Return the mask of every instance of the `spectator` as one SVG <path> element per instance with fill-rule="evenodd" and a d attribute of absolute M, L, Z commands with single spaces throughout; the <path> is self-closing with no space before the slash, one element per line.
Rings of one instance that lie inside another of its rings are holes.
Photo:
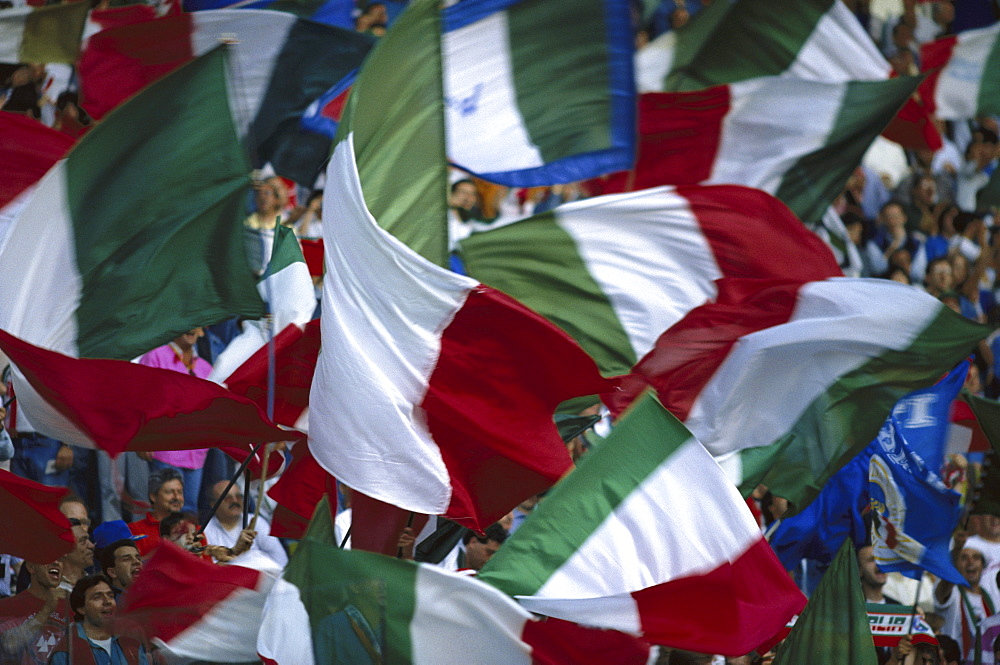
<path fill-rule="evenodd" d="M 110 580 L 103 575 L 94 575 L 84 578 L 77 583 L 69 597 L 69 606 L 74 615 L 75 623 L 70 632 L 69 647 L 64 637 L 49 660 L 50 665 L 62 665 L 86 663 L 122 665 L 148 665 L 151 660 L 144 647 L 137 641 L 117 635 L 112 631 L 112 621 L 116 607 L 116 601 Z"/>
<path fill-rule="evenodd" d="M 888 273 L 890 266 L 890 259 L 898 249 L 905 249 L 911 258 L 923 250 L 921 237 L 906 229 L 907 222 L 904 208 L 900 202 L 894 200 L 885 204 L 879 214 L 879 225 L 874 236 L 868 243 L 866 247 L 867 261 L 873 275 L 882 276 Z"/>
<path fill-rule="evenodd" d="M 173 512 L 178 512 L 184 507 L 184 489 L 182 477 L 178 471 L 172 468 L 163 468 L 151 474 L 149 480 L 149 499 L 151 506 L 151 512 L 147 513 L 145 519 L 128 524 L 129 530 L 135 535 L 148 537 L 142 540 L 137 541 L 137 548 L 144 557 L 150 553 L 160 542 L 160 522 Z"/>
<path fill-rule="evenodd" d="M 998 141 L 996 133 L 986 129 L 978 129 L 973 134 L 973 139 L 966 148 L 965 159 L 956 176 L 956 202 L 961 209 L 967 212 L 978 210 L 977 193 L 985 187 L 998 166 L 997 151 Z"/>
<path fill-rule="evenodd" d="M 956 567 L 969 586 L 965 588 L 944 580 L 939 581 L 935 589 L 935 611 L 944 617 L 945 623 L 942 632 L 960 643 L 962 655 L 971 661 L 975 646 L 974 642 L 982 620 L 995 613 L 998 599 L 990 597 L 980 584 L 985 562 L 982 552 L 974 548 L 964 547 L 953 554 Z"/>
<path fill-rule="evenodd" d="M 133 536 L 117 540 L 104 547 L 99 551 L 98 558 L 101 571 L 110 581 L 116 597 L 129 588 L 141 571 L 143 562 Z"/>
<path fill-rule="evenodd" d="M 243 508 L 243 493 L 235 484 L 225 496 L 215 515 L 205 527 L 204 532 L 207 542 L 211 545 L 218 545 L 234 549 L 241 537 Z M 270 524 L 262 517 L 258 517 L 256 525 L 256 534 L 251 549 L 256 549 L 273 561 L 279 567 L 284 567 L 288 560 L 287 554 L 278 539 L 270 536 Z M 215 484 L 212 489 L 213 501 L 218 500 L 225 490 L 229 482 L 223 480 Z"/>
<path fill-rule="evenodd" d="M 26 561 L 23 565 L 29 573 L 30 587 L 12 597 L 0 600 L 0 662 L 27 665 L 46 662 L 59 638 L 64 632 L 70 616 L 66 588 L 61 587 L 63 563 L 59 560 L 46 565 Z"/>
<path fill-rule="evenodd" d="M 878 568 L 871 546 L 863 546 L 857 550 L 857 558 L 862 589 L 866 602 L 884 604 L 884 603 L 899 604 L 899 600 L 883 595 L 883 589 L 887 580 L 887 575 Z"/>
<path fill-rule="evenodd" d="M 488 526 L 483 536 L 479 536 L 470 530 L 463 537 L 464 550 L 459 557 L 459 570 L 479 571 L 499 549 L 508 536 L 507 532 L 498 524 Z"/>

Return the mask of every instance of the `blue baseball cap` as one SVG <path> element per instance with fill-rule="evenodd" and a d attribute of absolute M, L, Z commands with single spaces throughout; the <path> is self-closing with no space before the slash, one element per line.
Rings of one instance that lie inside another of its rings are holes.
<path fill-rule="evenodd" d="M 146 538 L 146 535 L 133 535 L 129 529 L 127 524 L 122 520 L 113 520 L 102 523 L 94 529 L 93 536 L 93 540 L 96 548 L 100 549 L 120 540 L 130 540 L 135 541 L 141 539 Z"/>

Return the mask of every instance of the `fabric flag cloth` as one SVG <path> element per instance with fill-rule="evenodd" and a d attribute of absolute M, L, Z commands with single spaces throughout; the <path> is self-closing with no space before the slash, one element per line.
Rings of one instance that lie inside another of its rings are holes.
<path fill-rule="evenodd" d="M 470 663 L 539 664 L 554 665 L 558 663 L 640 665 L 649 661 L 649 647 L 621 634 L 535 620 L 532 615 L 498 590 L 471 577 L 452 573 L 438 567 L 356 550 L 345 550 L 306 538 L 300 542 L 285 571 L 268 598 L 257 644 L 258 656 L 269 665 L 310 665 L 314 663 L 374 663 L 451 665 Z M 578 651 L 567 653 L 575 641 Z M 591 647 L 585 651 L 579 648 L 581 643 Z"/>
<path fill-rule="evenodd" d="M 428 521 L 428 515 L 418 515 L 372 498 L 358 491 L 353 491 L 351 503 L 351 549 L 379 553 L 388 556 L 396 556 L 399 550 L 398 545 L 399 537 L 404 528 L 411 528 L 415 537 L 423 530 Z"/>
<path fill-rule="evenodd" d="M 577 469 L 557 485 L 480 572 L 478 579 L 505 591 L 534 613 L 642 636 L 646 641 L 689 650 L 735 656 L 749 653 L 772 638 L 806 602 L 770 549 L 743 499 L 700 443 L 648 393 L 623 416 L 599 448 L 585 456 Z"/>
<path fill-rule="evenodd" d="M 145 86 L 218 45 L 221 40 L 229 44 L 230 57 L 228 77 L 233 93 L 230 106 L 222 118 L 229 118 L 256 161 L 255 168 L 269 162 L 277 173 L 309 187 L 313 184 L 330 150 L 330 139 L 316 134 L 300 132 L 298 122 L 303 111 L 323 92 L 361 64 L 374 42 L 370 36 L 301 19 L 291 14 L 277 11 L 242 9 L 187 13 L 105 30 L 91 36 L 79 62 L 82 104 L 98 119 Z"/>
<path fill-rule="evenodd" d="M 989 26 L 967 31 L 925 44 L 921 47 L 921 69 L 929 73 L 921 89 L 921 95 L 931 111 L 944 120 L 959 120 L 970 119 L 980 115 L 1000 115 L 1000 81 L 996 75 L 1000 65 L 1000 23 Z"/>
<path fill-rule="evenodd" d="M 46 564 L 54 561 L 73 550 L 76 542 L 68 519 L 59 509 L 60 501 L 69 494 L 66 488 L 45 486 L 0 468 L 0 510 L 4 516 L 4 529 L 0 530 L 0 551 L 32 562 Z"/>
<path fill-rule="evenodd" d="M 866 603 L 869 622 L 875 647 L 895 647 L 903 636 L 910 635 L 914 644 L 923 643 L 937 645 L 938 641 L 933 630 L 920 614 L 915 614 L 912 606 L 892 604 Z"/>
<path fill-rule="evenodd" d="M 647 93 L 639 98 L 639 148 L 635 168 L 592 181 L 599 193 L 617 193 L 662 185 L 737 184 L 761 189 L 781 199 L 804 223 L 817 224 L 881 130 L 886 127 L 920 82 L 919 76 L 873 81 L 825 82 L 774 77 L 752 79 L 695 92 Z M 809 114 L 798 112 L 808 106 Z"/>
<path fill-rule="evenodd" d="M 999 662 L 994 657 L 993 645 L 1000 636 L 1000 615 L 995 614 L 983 620 L 979 626 L 981 633 L 981 661 L 982 665 L 995 665 Z"/>
<path fill-rule="evenodd" d="M 541 3 L 516 0 L 465 0 L 442 9 L 441 54 L 448 156 L 455 164 L 489 181 L 510 186 L 540 186 L 574 181 L 615 170 L 633 160 L 635 138 L 633 48 L 629 3 L 624 0 L 560 0 Z"/>
<path fill-rule="evenodd" d="M 357 70 L 351 72 L 322 95 L 309 106 L 303 114 L 300 124 L 303 129 L 325 135 L 332 139 L 335 137 L 351 87 L 357 77 Z"/>
<path fill-rule="evenodd" d="M 953 565 L 949 549 L 952 534 L 957 525 L 961 511 L 961 495 L 945 486 L 936 473 L 927 468 L 923 461 L 910 450 L 895 418 L 890 417 L 878 435 L 869 467 L 869 490 L 874 521 L 872 531 L 873 556 L 880 569 L 885 572 L 897 572 L 918 580 L 925 570 L 940 578 L 956 584 L 964 584 L 964 579 Z"/>
<path fill-rule="evenodd" d="M 267 492 L 268 497 L 277 503 L 271 522 L 271 535 L 277 537 L 301 539 L 305 533 L 309 522 L 321 501 L 326 498 L 330 511 L 336 511 L 338 494 L 336 479 L 324 470 L 313 458 L 306 439 L 295 444 L 291 450 L 292 459 L 288 467 L 278 480 Z M 331 512 L 330 520 L 336 516 Z"/>
<path fill-rule="evenodd" d="M 864 596 L 861 588 L 855 550 L 850 542 L 845 541 L 786 639 L 777 650 L 775 665 L 796 665 L 802 663 L 850 663 L 854 665 L 877 665 L 878 661 Z"/>
<path fill-rule="evenodd" d="M 116 634 L 124 633 L 148 639 L 172 657 L 202 661 L 237 663 L 256 660 L 256 644 L 265 601 L 279 574 L 264 556 L 255 557 L 252 551 L 241 556 L 239 565 L 216 565 L 180 548 L 169 542 L 164 542 L 154 552 L 134 582 L 120 599 L 115 621 Z"/>
<path fill-rule="evenodd" d="M 72 356 L 132 359 L 197 326 L 208 325 L 236 315 L 260 317 L 265 314 L 244 249 L 240 221 L 250 167 L 237 141 L 227 102 L 224 53 L 219 48 L 151 86 L 85 135 L 67 156 L 48 172 L 17 216 L 0 251 L 0 265 L 31 289 L 4 289 L 0 294 L 0 328 L 30 343 Z M 149 123 L 151 117 L 163 118 L 163 122 Z M 28 398 L 19 385 L 19 398 Z"/>
<path fill-rule="evenodd" d="M 308 432 L 308 408 L 311 387 L 321 343 L 320 320 L 315 318 L 304 326 L 289 325 L 274 337 L 275 362 L 274 423 L 293 428 Z M 263 409 L 267 409 L 268 373 L 268 349 L 264 347 L 259 349 L 238 368 L 224 380 L 224 384 L 232 392 L 250 398 Z"/>
<path fill-rule="evenodd" d="M 626 373 L 654 346 L 657 338 L 691 310 L 718 297 L 717 280 L 724 277 L 800 279 L 806 281 L 841 275 L 840 270 L 829 250 L 782 203 L 764 192 L 737 186 L 684 186 L 597 197 L 562 205 L 555 210 L 502 227 L 471 235 L 459 248 L 469 275 L 514 297 L 566 331 L 595 359 L 605 376 Z"/>
<path fill-rule="evenodd" d="M 272 425 L 259 406 L 248 399 L 231 393 L 214 383 L 182 373 L 116 360 L 73 358 L 33 346 L 0 330 L 0 348 L 13 362 L 20 407 L 31 414 L 32 424 L 39 431 L 70 444 L 103 449 L 114 457 L 125 451 L 155 451 L 192 449 L 273 441 L 293 440 L 301 435 Z"/>
<path fill-rule="evenodd" d="M 371 497 L 417 513 L 442 515 L 476 529 L 484 529 L 527 497 L 548 488 L 570 468 L 570 459 L 551 417 L 557 405 L 566 399 L 610 390 L 616 383 L 601 377 L 593 361 L 568 336 L 514 300 L 473 280 L 431 264 L 378 226 L 365 204 L 355 162 L 353 134 L 336 146 L 328 172 L 324 212 L 329 237 L 337 240 L 327 245 L 323 303 L 322 349 L 313 380 L 310 404 L 311 450 L 319 464 L 347 485 Z"/>
<path fill-rule="evenodd" d="M 73 64 L 79 56 L 81 40 L 90 5 L 86 3 L 65 3 L 65 4 L 34 8 L 30 7 L 9 8 L 0 13 L 0 62 L 16 63 L 20 62 L 63 63 Z"/>
<path fill-rule="evenodd" d="M 866 544 L 871 538 L 862 513 L 871 505 L 869 474 L 872 457 L 882 446 L 877 439 L 832 476 L 815 499 L 799 513 L 782 519 L 767 539 L 787 570 L 793 569 L 803 557 L 826 564 L 831 560 L 845 537 L 849 537 L 856 547 Z M 912 392 L 897 402 L 879 437 L 892 420 L 906 454 L 919 456 L 923 460 L 921 468 L 941 470 L 944 461 L 943 454 L 948 432 L 950 406 L 962 386 L 970 364 L 963 361 L 932 387 Z M 925 483 L 920 480 L 907 483 L 932 503 L 934 497 L 941 497 L 940 505 L 933 515 L 948 515 L 951 506 L 950 494 L 941 494 L 937 488 L 940 482 L 935 479 Z M 927 538 L 925 525 L 919 524 L 920 543 Z M 940 523 L 948 525 L 949 519 L 942 519 Z M 931 455 L 925 456 L 919 451 L 927 451 Z M 922 478 L 926 472 L 915 476 Z"/>
<path fill-rule="evenodd" d="M 242 322 L 243 331 L 216 358 L 208 379 L 221 383 L 262 348 L 266 352 L 270 327 L 271 334 L 276 335 L 290 325 L 303 326 L 311 320 L 316 308 L 315 292 L 310 274 L 297 240 L 292 229 L 279 224 L 275 229 L 274 243 L 270 260 L 266 270 L 257 286 L 261 298 L 268 304 L 269 316 L 262 320 Z"/>
<path fill-rule="evenodd" d="M 439 9 L 440 3 L 423 0 L 411 3 L 369 57 L 354 84 L 339 131 L 342 137 L 353 131 L 358 173 L 367 206 L 380 226 L 439 267 L 448 265 L 447 209 L 448 159 L 468 170 L 511 186 L 545 185 L 584 179 L 631 166 L 634 155 L 635 109 L 629 4 L 624 0 L 555 0 L 548 2 L 468 0 Z"/>
<path fill-rule="evenodd" d="M 184 0 L 183 5 L 184 12 L 227 9 L 267 9 L 289 13 L 301 18 L 324 24 L 353 30 L 355 25 L 352 13 L 354 6 L 353 0 L 255 0 Z"/>
<path fill-rule="evenodd" d="M 895 403 L 910 391 L 930 385 L 970 353 L 989 330 L 960 316 L 924 292 L 882 280 L 835 278 L 806 283 L 729 279 L 720 280 L 718 300 L 695 309 L 662 335 L 618 390 L 606 398 L 613 411 L 620 412 L 649 385 L 653 385 L 665 407 L 677 416 L 723 465 L 746 496 L 760 483 L 801 509 L 813 499 L 828 479 L 875 437 Z"/>
<path fill-rule="evenodd" d="M 12 203 L 17 197 L 34 186 L 69 150 L 74 145 L 74 139 L 64 133 L 50 128 L 35 119 L 19 113 L 1 112 L 0 117 L 0 210 Z M 0 227 L 0 245 L 3 241 L 4 231 Z"/>

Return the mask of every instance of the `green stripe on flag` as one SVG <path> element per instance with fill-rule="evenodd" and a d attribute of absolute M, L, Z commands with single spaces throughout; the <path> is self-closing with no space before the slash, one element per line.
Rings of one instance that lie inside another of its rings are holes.
<path fill-rule="evenodd" d="M 818 224 L 824 213 L 840 191 L 853 169 L 859 165 L 867 149 L 921 82 L 924 77 L 915 76 L 879 81 L 848 81 L 835 123 L 823 147 L 799 159 L 785 173 L 775 195 L 782 201 L 806 224 Z"/>
<path fill-rule="evenodd" d="M 743 469 L 740 491 L 746 496 L 759 484 L 764 484 L 776 495 L 787 499 L 798 512 L 812 501 L 829 478 L 873 440 L 896 402 L 910 392 L 931 385 L 972 351 L 976 343 L 988 335 L 990 330 L 941 306 L 939 312 L 907 349 L 888 351 L 841 377 L 809 405 L 787 434 L 769 445 L 746 449 L 740 453 Z"/>
<path fill-rule="evenodd" d="M 250 168 L 233 126 L 226 93 L 225 54 L 221 47 L 173 72 L 113 112 L 75 147 L 66 162 L 66 187 L 75 239 L 77 265 L 83 282 L 78 312 L 78 347 L 81 357 L 133 358 L 196 326 L 208 325 L 236 315 L 259 318 L 266 313 L 243 249 L 241 218 Z"/>
<path fill-rule="evenodd" d="M 672 71 L 666 76 L 665 91 L 691 91 L 757 77 L 779 75 L 792 64 L 822 18 L 837 0 L 770 0 L 766 2 L 714 2 L 677 33 L 677 43 Z"/>
<path fill-rule="evenodd" d="M 445 142 L 440 19 L 437 1 L 418 0 L 410 5 L 368 57 L 351 92 L 337 139 L 342 140 L 352 131 L 359 176 L 367 207 L 379 225 L 430 261 L 445 267 L 448 259 L 447 212 L 448 171 Z"/>
<path fill-rule="evenodd" d="M 554 487 L 547 499 L 538 505 L 531 517 L 477 575 L 477 579 L 488 583 L 511 595 L 534 595 L 545 583 L 588 539 L 628 496 L 653 473 L 681 446 L 692 439 L 692 435 L 679 421 L 663 408 L 651 393 L 646 393 L 633 404 L 598 449 L 585 457 L 576 470 Z M 507 565 L 508 560 L 517 561 L 517 566 Z"/>
<path fill-rule="evenodd" d="M 595 361 L 605 376 L 614 376 L 630 372 L 637 360 L 628 336 L 609 299 L 589 272 L 572 236 L 559 226 L 555 213 L 548 212 L 508 226 L 472 235 L 461 243 L 462 257 L 470 276 L 517 299 L 530 308 L 542 314 L 576 340 Z M 558 312 L 567 312 L 568 316 L 560 316 Z"/>
<path fill-rule="evenodd" d="M 82 35 L 90 5 L 86 2 L 73 2 L 64 4 L 37 8 L 26 16 L 19 57 L 22 62 L 61 63 L 74 63 L 79 55 Z"/>
<path fill-rule="evenodd" d="M 981 79 L 977 102 L 977 113 L 981 115 L 1000 115 L 1000 75 L 996 74 L 1000 71 L 1000 32 L 993 43 L 983 69 L 984 74 Z"/>
<path fill-rule="evenodd" d="M 295 263 L 305 263 L 304 257 L 297 239 L 292 229 L 279 223 L 275 228 L 275 233 L 272 254 L 265 273 L 261 278 L 261 282 L 268 277 Z"/>
<path fill-rule="evenodd" d="M 298 587 L 302 602 L 310 618 L 316 663 L 370 662 L 366 660 L 342 660 L 348 658 L 365 656 L 368 645 L 384 655 L 378 662 L 400 664 L 413 662 L 413 648 L 410 627 L 416 608 L 417 565 L 410 561 L 393 559 L 382 555 L 360 551 L 346 551 L 334 546 L 306 539 L 300 541 L 284 573 L 284 579 Z"/>
<path fill-rule="evenodd" d="M 982 209 L 994 206 L 1000 206 L 1000 169 L 995 169 L 986 186 L 977 193 L 977 208 Z"/>
<path fill-rule="evenodd" d="M 604 0 L 576 0 L 574 21 L 565 23 L 565 4 L 560 2 L 521 2 L 507 9 L 511 64 L 518 105 L 532 142 L 537 146 L 545 162 L 550 162 L 583 152 L 603 150 L 611 147 L 611 137 L 607 130 L 611 125 L 608 91 L 611 87 L 608 59 L 593 57 L 594 44 L 607 43 Z M 576 125 L 586 132 L 585 136 L 567 135 L 566 127 Z M 562 73 L 555 85 L 543 83 L 553 79 L 553 70 Z M 546 90 L 538 90 L 544 84 Z"/>

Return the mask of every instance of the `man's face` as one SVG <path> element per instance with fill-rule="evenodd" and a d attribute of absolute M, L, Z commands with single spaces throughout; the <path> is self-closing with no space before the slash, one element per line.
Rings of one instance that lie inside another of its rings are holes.
<path fill-rule="evenodd" d="M 114 614 L 116 607 L 116 603 L 112 589 L 107 583 L 101 582 L 90 588 L 85 593 L 83 606 L 79 610 L 83 616 L 85 622 L 93 626 L 101 628 L 106 626 Z"/>
<path fill-rule="evenodd" d="M 475 186 L 471 183 L 464 182 L 457 185 L 451 195 L 449 203 L 452 208 L 467 210 L 471 210 L 477 203 L 477 192 Z"/>
<path fill-rule="evenodd" d="M 41 564 L 25 562 L 31 577 L 31 584 L 37 584 L 41 587 L 51 589 L 58 587 L 62 580 L 62 571 L 63 565 L 62 560 L 58 560 L 49 564 Z"/>
<path fill-rule="evenodd" d="M 132 584 L 142 568 L 142 560 L 137 548 L 132 545 L 118 547 L 114 553 L 114 565 L 105 572 L 122 589 L 126 589 Z"/>
<path fill-rule="evenodd" d="M 956 567 L 965 580 L 971 585 L 978 585 L 983 569 L 983 555 L 977 550 L 970 548 L 965 548 L 960 551 L 956 564 Z"/>
<path fill-rule="evenodd" d="M 891 231 L 904 228 L 907 218 L 904 210 L 899 205 L 889 205 L 883 211 L 883 220 L 886 227 Z"/>
<path fill-rule="evenodd" d="M 69 519 L 73 519 L 78 520 L 85 530 L 89 529 L 91 522 L 85 506 L 77 501 L 69 501 L 60 505 L 60 511 Z"/>
<path fill-rule="evenodd" d="M 980 532 L 983 537 L 992 540 L 1000 539 L 1000 517 L 986 514 L 981 516 L 980 523 Z"/>
<path fill-rule="evenodd" d="M 863 547 L 858 552 L 858 562 L 861 580 L 867 585 L 881 587 L 887 582 L 887 574 L 879 570 L 871 547 Z"/>
<path fill-rule="evenodd" d="M 74 550 L 65 556 L 65 559 L 68 564 L 80 568 L 88 568 L 93 564 L 95 545 L 90 539 L 88 531 L 82 526 L 73 526 L 72 530 L 76 542 Z"/>
<path fill-rule="evenodd" d="M 477 571 L 481 569 L 498 550 L 501 544 L 494 540 L 488 540 L 484 543 L 474 536 L 466 546 L 466 567 Z"/>
<path fill-rule="evenodd" d="M 178 512 L 182 509 L 184 504 L 183 491 L 183 484 L 181 480 L 177 479 L 172 479 L 164 483 L 155 494 L 150 494 L 150 499 L 154 513 L 167 514 L 174 512 Z"/>
<path fill-rule="evenodd" d="M 933 266 L 927 277 L 927 284 L 933 288 L 944 291 L 949 290 L 952 285 L 952 268 L 947 262 L 939 262 Z"/>
<path fill-rule="evenodd" d="M 217 511 L 220 517 L 220 521 L 229 522 L 241 519 L 243 511 L 243 504 L 244 498 L 241 490 L 235 484 L 229 491 L 222 503 Z M 228 483 L 228 481 L 224 481 L 219 483 L 221 485 L 214 488 L 213 497 L 217 500 Z"/>

